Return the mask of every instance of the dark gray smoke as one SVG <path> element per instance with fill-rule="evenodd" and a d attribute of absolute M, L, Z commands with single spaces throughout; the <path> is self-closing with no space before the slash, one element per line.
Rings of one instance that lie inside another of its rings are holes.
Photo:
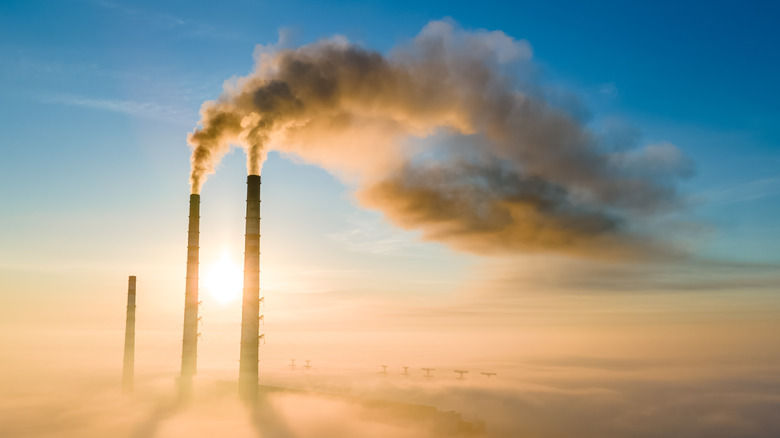
<path fill-rule="evenodd" d="M 691 170 L 688 160 L 670 143 L 637 148 L 609 135 L 594 133 L 570 113 L 545 100 L 539 85 L 516 73 L 532 69 L 530 45 L 499 32 L 465 32 L 446 20 L 429 23 L 413 41 L 385 55 L 350 44 L 342 39 L 327 40 L 292 50 L 261 50 L 255 72 L 228 87 L 219 100 L 203 104 L 201 126 L 188 137 L 193 149 L 191 187 L 196 193 L 232 144 L 247 150 L 249 174 L 259 174 L 267 151 L 278 150 L 323 167 L 358 186 L 358 198 L 365 206 L 382 211 L 393 223 L 459 249 L 480 253 L 494 253 L 543 250 L 605 255 L 636 253 L 649 246 L 641 230 L 642 221 L 680 206 L 674 185 Z"/>

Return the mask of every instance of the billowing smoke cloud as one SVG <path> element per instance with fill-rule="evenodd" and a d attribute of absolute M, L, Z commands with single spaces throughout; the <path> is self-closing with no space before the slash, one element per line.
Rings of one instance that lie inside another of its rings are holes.
<path fill-rule="evenodd" d="M 382 211 L 390 221 L 404 228 L 421 231 L 423 237 L 466 251 L 486 254 L 543 250 L 584 254 L 615 255 L 650 247 L 641 226 L 644 220 L 680 206 L 674 183 L 690 171 L 688 160 L 670 143 L 639 148 L 617 136 L 594 132 L 580 121 L 581 108 L 566 111 L 552 92 L 547 100 L 542 85 L 527 77 L 534 77 L 530 45 L 499 32 L 465 32 L 446 20 L 429 23 L 411 42 L 384 55 L 336 38 L 293 49 L 277 50 L 260 48 L 255 72 L 232 83 L 218 100 L 203 104 L 201 125 L 188 138 L 193 149 L 191 187 L 196 193 L 232 144 L 247 150 L 249 174 L 259 174 L 267 151 L 276 150 L 319 165 L 357 186 L 357 198 L 364 206 Z"/>

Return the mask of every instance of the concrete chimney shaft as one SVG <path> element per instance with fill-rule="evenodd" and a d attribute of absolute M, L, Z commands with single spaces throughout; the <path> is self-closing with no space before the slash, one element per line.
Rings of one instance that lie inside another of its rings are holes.
<path fill-rule="evenodd" d="M 180 384 L 183 392 L 188 393 L 197 368 L 198 313 L 199 302 L 198 291 L 199 253 L 199 224 L 200 194 L 190 194 L 189 215 L 188 242 L 184 313 L 181 374 Z"/>
<path fill-rule="evenodd" d="M 242 322 L 239 373 L 239 392 L 243 400 L 253 403 L 257 401 L 258 391 L 258 358 L 259 336 L 259 316 L 260 226 L 260 197 L 261 177 L 257 175 L 248 175 L 247 180 L 247 198 L 244 273 L 244 282 L 242 308 Z"/>
<path fill-rule="evenodd" d="M 129 276 L 128 285 L 126 320 L 125 342 L 123 366 L 122 389 L 124 393 L 132 393 L 134 388 L 134 369 L 135 323 L 136 295 L 136 276 Z"/>

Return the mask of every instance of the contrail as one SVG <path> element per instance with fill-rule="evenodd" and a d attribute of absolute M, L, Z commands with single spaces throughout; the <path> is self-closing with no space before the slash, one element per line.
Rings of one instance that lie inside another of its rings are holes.
<path fill-rule="evenodd" d="M 356 197 L 364 206 L 381 211 L 394 224 L 463 251 L 485 254 L 550 251 L 603 256 L 647 253 L 654 245 L 640 224 L 682 205 L 675 184 L 692 171 L 690 161 L 672 144 L 659 144 L 642 147 L 592 130 L 566 110 L 543 97 L 542 85 L 515 72 L 533 67 L 531 45 L 498 31 L 464 31 L 448 20 L 429 23 L 414 39 L 384 55 L 335 38 L 292 49 L 260 51 L 255 72 L 228 85 L 220 98 L 202 105 L 200 126 L 187 138 L 192 148 L 192 191 L 197 194 L 224 154 L 235 144 L 247 150 L 248 174 L 259 174 L 268 150 L 275 150 L 321 166 L 357 187 Z"/>

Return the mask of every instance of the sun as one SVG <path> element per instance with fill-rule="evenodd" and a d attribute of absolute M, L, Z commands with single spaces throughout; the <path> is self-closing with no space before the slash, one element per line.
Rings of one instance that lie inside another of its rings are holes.
<path fill-rule="evenodd" d="M 203 279 L 203 285 L 211 297 L 222 303 L 227 303 L 234 300 L 239 297 L 242 289 L 243 279 L 241 270 L 227 255 L 223 255 L 223 257 L 209 268 Z"/>

